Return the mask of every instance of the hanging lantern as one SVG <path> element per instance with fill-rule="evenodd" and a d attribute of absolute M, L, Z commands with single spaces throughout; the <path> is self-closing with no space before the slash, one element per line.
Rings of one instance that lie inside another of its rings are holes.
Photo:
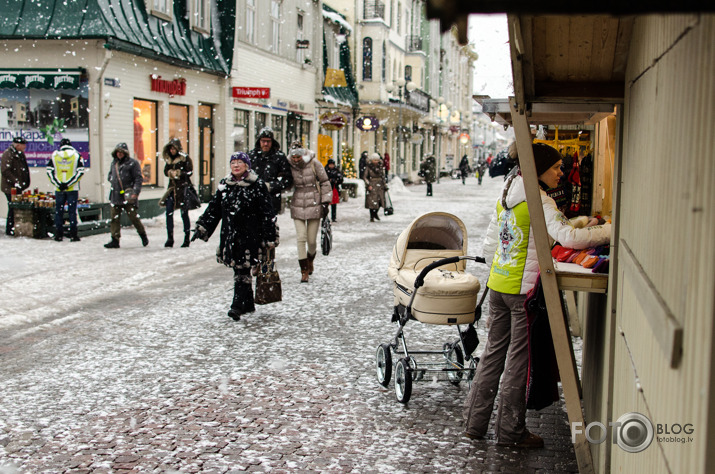
<path fill-rule="evenodd" d="M 371 116 L 365 116 L 357 119 L 356 122 L 356 127 L 363 131 L 376 131 L 379 127 L 379 121 L 377 117 Z"/>

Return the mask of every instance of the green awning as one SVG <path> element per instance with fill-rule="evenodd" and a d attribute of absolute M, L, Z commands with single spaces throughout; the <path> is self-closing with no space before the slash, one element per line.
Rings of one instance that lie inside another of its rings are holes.
<path fill-rule="evenodd" d="M 0 39 L 46 40 L 95 39 L 105 39 L 105 47 L 185 67 L 222 75 L 230 75 L 234 41 L 236 0 L 215 0 L 218 15 L 214 14 L 211 35 L 205 35 L 192 28 L 186 2 L 172 1 L 173 13 L 170 19 L 161 18 L 149 12 L 150 1 L 140 0 L 0 0 Z"/>
<path fill-rule="evenodd" d="M 78 69 L 0 69 L 0 89 L 78 89 L 80 84 L 80 78 L 82 74 L 82 70 Z"/>

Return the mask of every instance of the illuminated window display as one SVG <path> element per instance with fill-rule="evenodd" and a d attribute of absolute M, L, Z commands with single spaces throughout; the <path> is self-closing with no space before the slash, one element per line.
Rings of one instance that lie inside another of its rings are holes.
<path fill-rule="evenodd" d="M 134 99 L 134 156 L 140 163 L 143 176 L 143 184 L 148 185 L 157 185 L 157 165 L 156 161 L 157 149 L 157 103 L 153 101 Z"/>
<path fill-rule="evenodd" d="M 170 104 L 169 107 L 169 139 L 178 138 L 181 142 L 184 152 L 189 153 L 189 131 L 188 127 L 189 121 L 189 107 L 184 105 Z"/>

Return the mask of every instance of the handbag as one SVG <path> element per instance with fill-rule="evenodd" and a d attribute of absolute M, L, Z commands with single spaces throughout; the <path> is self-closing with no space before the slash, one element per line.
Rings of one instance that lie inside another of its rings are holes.
<path fill-rule="evenodd" d="M 271 259 L 259 262 L 259 266 L 256 283 L 255 295 L 254 300 L 255 304 L 262 305 L 282 301 L 282 292 L 281 281 L 278 272 L 275 268 L 275 261 Z"/>
<path fill-rule="evenodd" d="M 184 205 L 187 210 L 192 210 L 197 209 L 201 206 L 201 202 L 196 189 L 193 184 L 189 184 L 184 187 Z"/>
<path fill-rule="evenodd" d="M 392 215 L 394 212 L 393 205 L 388 191 L 385 191 L 385 198 L 384 215 Z"/>
<path fill-rule="evenodd" d="M 322 254 L 326 256 L 330 253 L 332 246 L 332 231 L 330 221 L 327 217 L 322 219 L 321 228 L 321 244 Z"/>

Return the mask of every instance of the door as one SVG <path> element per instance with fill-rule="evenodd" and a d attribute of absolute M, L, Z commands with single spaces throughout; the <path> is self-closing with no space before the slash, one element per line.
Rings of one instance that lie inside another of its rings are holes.
<path fill-rule="evenodd" d="M 213 173 L 214 157 L 213 134 L 213 110 L 211 105 L 200 104 L 198 109 L 199 145 L 199 196 L 203 202 L 209 201 L 213 193 Z"/>

